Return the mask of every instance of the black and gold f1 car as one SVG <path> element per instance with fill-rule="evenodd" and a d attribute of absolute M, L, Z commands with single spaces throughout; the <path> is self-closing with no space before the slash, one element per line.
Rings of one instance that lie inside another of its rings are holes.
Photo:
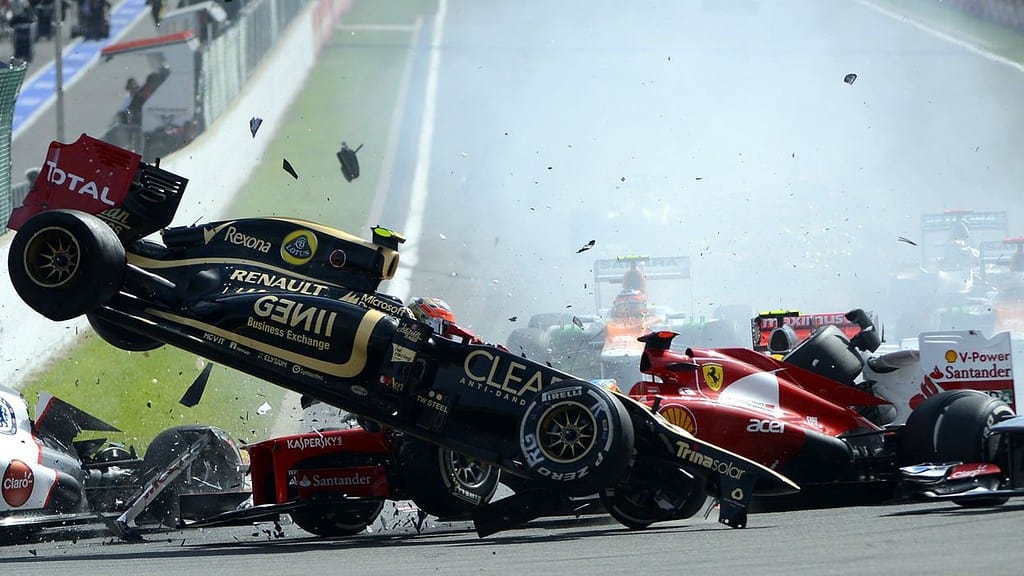
<path fill-rule="evenodd" d="M 721 523 L 742 528 L 752 493 L 794 492 L 798 486 L 767 468 L 690 435 L 633 400 L 495 346 L 444 338 L 408 315 L 399 299 L 377 292 L 380 282 L 395 275 L 401 236 L 377 227 L 370 242 L 319 224 L 288 218 L 241 219 L 169 228 L 188 180 L 142 161 L 138 155 L 83 135 L 73 144 L 52 143 L 42 170 L 24 205 L 13 211 L 8 227 L 18 230 L 10 246 L 9 275 L 20 297 L 37 312 L 55 321 L 86 315 L 98 334 L 116 347 L 139 351 L 171 344 L 419 438 L 494 465 L 536 487 L 479 508 L 473 517 L 481 537 L 546 514 L 566 497 L 604 492 L 618 519 L 637 525 L 694 515 L 708 494 L 719 498 Z M 147 238 L 161 230 L 162 242 Z"/>

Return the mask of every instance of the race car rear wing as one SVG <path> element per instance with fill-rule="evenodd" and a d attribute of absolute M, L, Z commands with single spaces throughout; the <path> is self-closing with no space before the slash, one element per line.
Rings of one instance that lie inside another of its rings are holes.
<path fill-rule="evenodd" d="M 601 291 L 601 286 L 608 283 L 621 285 L 627 272 L 634 268 L 639 268 L 646 280 L 670 280 L 674 279 L 685 280 L 690 278 L 690 268 L 689 257 L 685 256 L 667 257 L 625 256 L 612 259 L 597 259 L 594 264 L 594 273 L 595 295 L 598 311 L 604 306 Z"/>
<path fill-rule="evenodd" d="M 997 272 L 1003 270 L 1010 270 L 1015 263 L 1015 255 L 1024 253 L 1024 237 L 1000 239 L 981 242 L 978 247 L 982 278 L 984 280 L 986 275 L 991 272 Z M 1016 256 L 1018 260 L 1023 256 Z"/>
<path fill-rule="evenodd" d="M 125 243 L 147 236 L 167 226 L 176 212 L 188 180 L 180 176 L 141 161 L 141 155 L 83 134 L 74 143 L 66 144 L 52 141 L 38 176 L 23 204 L 12 211 L 7 227 L 16 231 L 34 215 L 47 210 L 60 209 L 72 209 L 96 215 L 111 227 Z"/>
<path fill-rule="evenodd" d="M 951 210 L 946 212 L 921 215 L 921 236 L 920 241 L 922 265 L 928 267 L 942 258 L 944 248 L 950 240 L 950 235 L 955 226 L 959 223 L 966 225 L 970 238 L 968 244 L 973 247 L 978 247 L 980 243 L 1003 239 L 1008 233 L 1008 214 L 1004 211 Z"/>

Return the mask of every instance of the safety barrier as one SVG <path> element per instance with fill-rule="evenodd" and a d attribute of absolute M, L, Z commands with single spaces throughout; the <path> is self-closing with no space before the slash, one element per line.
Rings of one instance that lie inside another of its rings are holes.
<path fill-rule="evenodd" d="M 11 65 L 1 65 L 0 70 L 0 234 L 4 231 L 7 220 L 14 206 L 19 205 L 12 202 L 11 187 L 11 130 L 16 100 L 27 70 L 27 64 L 22 63 Z"/>

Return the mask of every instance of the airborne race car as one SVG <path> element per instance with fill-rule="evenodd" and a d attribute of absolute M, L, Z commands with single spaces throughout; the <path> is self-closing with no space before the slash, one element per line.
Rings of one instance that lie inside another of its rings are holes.
<path fill-rule="evenodd" d="M 119 432 L 116 428 L 52 396 L 41 395 L 36 410 L 36 420 L 30 419 L 25 401 L 18 392 L 0 386 L 0 468 L 2 475 L 0 494 L 0 544 L 21 540 L 45 529 L 80 524 L 104 522 L 120 535 L 129 536 L 143 528 L 174 527 L 179 513 L 177 497 L 182 494 L 219 492 L 239 488 L 244 480 L 245 465 L 235 444 L 222 429 L 202 426 L 185 426 L 167 429 L 155 438 L 141 459 L 132 450 L 102 439 L 74 440 L 80 431 Z"/>
<path fill-rule="evenodd" d="M 8 226 L 18 231 L 10 246 L 9 275 L 20 297 L 40 314 L 57 321 L 86 314 L 99 336 L 122 349 L 143 350 L 171 344 L 338 407 L 404 433 L 447 448 L 531 481 L 536 488 L 474 510 L 477 531 L 483 536 L 540 516 L 560 504 L 561 496 L 603 493 L 615 505 L 621 492 L 657 488 L 667 518 L 691 515 L 692 501 L 709 493 L 720 499 L 720 521 L 731 526 L 745 526 L 747 506 L 754 492 L 794 492 L 798 487 L 774 471 L 688 434 L 635 401 L 495 346 L 461 343 L 434 336 L 430 326 L 407 317 L 400 301 L 375 290 L 396 272 L 401 236 L 376 227 L 371 243 L 317 223 L 284 218 L 243 219 L 164 229 L 171 222 L 187 183 L 184 178 L 141 162 L 139 156 L 84 135 L 74 144 L 52 143 L 43 169 L 24 205 L 14 210 Z M 145 238 L 163 228 L 162 243 Z"/>
<path fill-rule="evenodd" d="M 865 362 L 861 353 L 877 349 L 881 339 L 870 318 L 858 309 L 846 315 L 861 328 L 851 340 L 835 325 L 820 326 L 779 359 L 750 349 L 690 349 L 685 352 L 670 350 L 671 331 L 647 335 L 642 370 L 653 378 L 634 385 L 629 395 L 653 407 L 666 418 L 696 435 L 775 469 L 798 482 L 802 488 L 800 495 L 760 501 L 766 505 L 813 507 L 886 500 L 896 496 L 901 467 L 928 462 L 994 462 L 1006 448 L 992 426 L 1013 416 L 1012 408 L 1001 399 L 977 390 L 957 389 L 964 383 L 944 382 L 948 389 L 933 387 L 921 396 L 921 367 L 931 373 L 931 355 L 923 353 L 919 361 L 914 350 L 915 368 L 897 377 L 889 354 L 869 359 L 871 380 L 857 381 Z M 960 364 L 946 372 L 957 377 L 974 373 L 962 367 L 972 356 L 1009 362 L 1009 351 L 994 353 L 953 349 L 956 335 L 977 351 L 978 342 L 967 332 L 941 335 L 939 355 Z M 897 416 L 905 417 L 905 425 L 882 425 L 894 421 L 892 404 L 898 404 Z M 893 353 L 906 361 L 909 351 Z M 892 393 L 889 399 L 868 391 Z M 644 502 L 645 495 L 637 494 L 637 502 Z M 889 406 L 888 412 L 870 409 Z"/>

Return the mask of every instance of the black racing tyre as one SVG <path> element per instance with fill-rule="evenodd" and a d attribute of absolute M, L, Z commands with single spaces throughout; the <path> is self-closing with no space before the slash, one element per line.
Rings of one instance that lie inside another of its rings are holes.
<path fill-rule="evenodd" d="M 975 390 L 954 390 L 942 392 L 922 402 L 909 416 L 901 434 L 900 445 L 900 466 L 931 462 L 935 463 L 959 461 L 966 462 L 993 462 L 999 453 L 999 438 L 991 435 L 990 430 L 993 425 L 1013 416 L 1013 411 L 1004 401 Z M 1006 502 L 1007 498 L 952 500 L 965 507 L 998 505 Z"/>
<path fill-rule="evenodd" d="M 782 359 L 786 362 L 841 383 L 852 383 L 860 373 L 863 366 L 863 360 L 851 347 L 849 341 L 840 329 L 833 325 L 826 325 L 815 330 L 809 338 L 801 343 Z"/>
<path fill-rule="evenodd" d="M 545 331 L 552 326 L 567 324 L 573 324 L 573 314 L 557 312 L 555 313 L 543 313 L 532 315 L 528 322 L 528 327 L 534 329 Z"/>
<path fill-rule="evenodd" d="M 746 337 L 749 330 L 740 330 L 738 324 L 729 320 L 711 320 L 702 326 L 700 330 L 700 346 L 709 348 L 738 347 L 749 346 L 748 341 Z"/>
<path fill-rule="evenodd" d="M 404 439 L 398 451 L 398 469 L 403 482 L 405 495 L 415 503 L 423 512 L 442 518 L 465 516 L 481 505 L 488 503 L 495 493 L 499 480 L 499 469 L 448 449 L 415 439 Z"/>
<path fill-rule="evenodd" d="M 546 387 L 529 402 L 521 422 L 519 440 L 526 467 L 537 479 L 554 487 L 563 494 L 570 496 L 583 496 L 596 493 L 614 484 L 621 478 L 629 463 L 634 445 L 634 432 L 631 420 L 620 402 L 605 390 L 591 383 L 577 380 L 567 380 Z"/>
<path fill-rule="evenodd" d="M 33 309 L 47 318 L 58 321 L 71 319 L 91 311 L 108 302 L 116 294 L 122 283 L 126 268 L 125 249 L 114 231 L 97 217 L 83 212 L 71 210 L 53 210 L 40 213 L 26 222 L 13 238 L 9 254 L 8 264 L 11 281 L 20 297 Z"/>
<path fill-rule="evenodd" d="M 649 482 L 627 482 L 602 492 L 601 497 L 602 504 L 611 516 L 626 527 L 636 530 L 645 529 L 655 522 L 690 518 L 702 509 L 707 499 L 707 493 L 698 481 L 694 480 L 670 486 L 652 477 Z"/>
<path fill-rule="evenodd" d="M 361 533 L 379 516 L 384 504 L 384 499 L 373 499 L 371 500 L 352 500 L 341 502 L 318 503 L 291 511 L 289 514 L 296 525 L 307 532 L 322 537 L 340 537 L 351 536 Z"/>
<path fill-rule="evenodd" d="M 506 345 L 510 352 L 514 354 L 523 356 L 533 361 L 542 363 L 551 361 L 551 353 L 546 332 L 533 328 L 520 328 L 512 331 L 508 337 Z"/>
<path fill-rule="evenodd" d="M 103 340 L 119 349 L 134 352 L 144 352 L 154 350 L 161 347 L 164 343 L 123 328 L 110 322 L 97 317 L 89 312 L 86 316 L 92 328 Z"/>
<path fill-rule="evenodd" d="M 143 516 L 168 526 L 177 527 L 180 518 L 179 495 L 183 494 L 220 492 L 240 488 L 244 483 L 244 468 L 240 454 L 236 446 L 225 431 L 215 427 L 195 425 L 188 425 L 167 429 L 157 435 L 147 449 L 143 460 L 144 482 L 151 479 L 179 457 L 197 440 L 208 431 L 212 433 L 212 437 L 197 459 L 169 484 L 147 508 Z"/>

